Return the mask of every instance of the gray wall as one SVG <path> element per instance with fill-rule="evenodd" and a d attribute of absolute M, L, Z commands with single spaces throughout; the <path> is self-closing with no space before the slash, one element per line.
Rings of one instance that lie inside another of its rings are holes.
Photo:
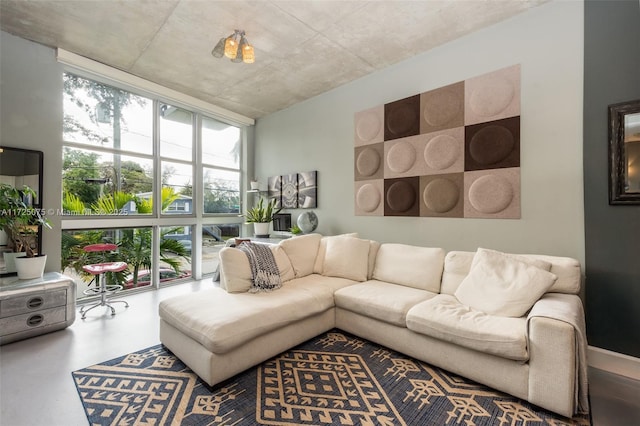
<path fill-rule="evenodd" d="M 257 121 L 255 139 L 257 177 L 264 182 L 268 176 L 318 169 L 319 189 L 319 233 L 358 232 L 361 236 L 385 242 L 396 242 L 453 249 L 474 250 L 480 246 L 515 252 L 543 253 L 568 256 L 584 261 L 583 186 L 582 174 L 583 2 L 558 1 L 546 4 L 518 16 L 395 65 Z M 522 219 L 516 220 L 370 217 L 354 216 L 353 119 L 355 112 L 519 63 L 522 71 L 521 108 Z M 302 210 L 291 210 L 296 216 Z"/>
<path fill-rule="evenodd" d="M 54 230 L 43 232 L 43 251 L 47 256 L 46 271 L 59 271 L 61 246 L 60 217 L 56 212 L 61 208 L 62 131 L 62 94 L 63 86 L 61 65 L 57 63 L 53 49 L 16 37 L 5 32 L 0 32 L 0 145 L 44 151 L 43 208 L 48 210 L 47 218 L 51 220 Z"/>
<path fill-rule="evenodd" d="M 607 105 L 640 98 L 640 2 L 636 0 L 621 1 L 587 1 L 585 7 L 584 147 L 585 228 L 586 246 L 586 300 L 588 341 L 592 345 L 640 358 L 640 206 L 609 206 L 608 201 L 608 142 Z"/>

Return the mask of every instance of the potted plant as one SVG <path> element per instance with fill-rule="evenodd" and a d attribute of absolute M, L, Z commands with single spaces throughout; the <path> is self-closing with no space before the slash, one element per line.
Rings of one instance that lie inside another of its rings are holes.
<path fill-rule="evenodd" d="M 273 219 L 275 214 L 279 213 L 282 209 L 276 209 L 276 200 L 272 199 L 265 204 L 264 202 L 264 198 L 261 197 L 256 205 L 248 210 L 243 216 L 245 217 L 246 223 L 254 223 L 254 232 L 256 236 L 268 236 L 269 232 L 269 226 Z"/>
<path fill-rule="evenodd" d="M 42 277 L 46 262 L 46 256 L 36 252 L 34 242 L 37 235 L 39 226 L 50 229 L 50 223 L 41 213 L 40 209 L 34 208 L 31 202 L 36 195 L 32 189 L 25 185 L 21 190 L 4 183 L 0 185 L 0 209 L 3 213 L 0 217 L 0 227 L 6 232 L 11 247 L 14 253 L 24 253 L 23 257 L 16 257 L 15 264 L 19 279 L 28 279 Z"/>

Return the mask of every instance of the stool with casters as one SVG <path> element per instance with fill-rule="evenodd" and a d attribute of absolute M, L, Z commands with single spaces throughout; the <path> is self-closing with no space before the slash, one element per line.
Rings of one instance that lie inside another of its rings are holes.
<path fill-rule="evenodd" d="M 105 273 L 110 272 L 120 272 L 127 269 L 128 265 L 124 262 L 104 262 L 101 263 L 85 265 L 82 269 L 86 272 L 94 276 L 96 281 L 96 287 L 87 289 L 83 293 L 88 296 L 95 295 L 100 295 L 100 301 L 89 306 L 83 306 L 80 310 L 81 318 L 85 319 L 87 312 L 99 306 L 106 306 L 110 308 L 112 317 L 116 314 L 115 310 L 112 305 L 114 303 L 124 303 L 126 309 L 129 307 L 128 302 L 121 300 L 110 300 L 109 297 L 124 288 L 120 285 L 107 285 Z M 115 244 L 92 244 L 84 247 L 83 250 L 88 253 L 104 253 L 114 251 L 119 247 Z"/>

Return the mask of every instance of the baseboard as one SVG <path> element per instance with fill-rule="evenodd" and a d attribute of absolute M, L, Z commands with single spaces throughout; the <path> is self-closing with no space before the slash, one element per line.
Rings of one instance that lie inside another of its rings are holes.
<path fill-rule="evenodd" d="M 638 358 L 615 352 L 592 346 L 588 346 L 587 357 L 589 366 L 592 367 L 640 381 L 640 358 Z"/>

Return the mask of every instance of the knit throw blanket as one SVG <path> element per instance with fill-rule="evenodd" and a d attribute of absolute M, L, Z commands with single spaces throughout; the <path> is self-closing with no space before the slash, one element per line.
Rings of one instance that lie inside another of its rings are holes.
<path fill-rule="evenodd" d="M 273 254 L 268 245 L 262 244 L 257 244 L 249 242 L 243 242 L 237 248 L 244 252 L 248 258 L 252 273 L 252 285 L 249 292 L 253 293 L 263 291 L 271 291 L 281 287 L 282 283 L 278 268 Z"/>

